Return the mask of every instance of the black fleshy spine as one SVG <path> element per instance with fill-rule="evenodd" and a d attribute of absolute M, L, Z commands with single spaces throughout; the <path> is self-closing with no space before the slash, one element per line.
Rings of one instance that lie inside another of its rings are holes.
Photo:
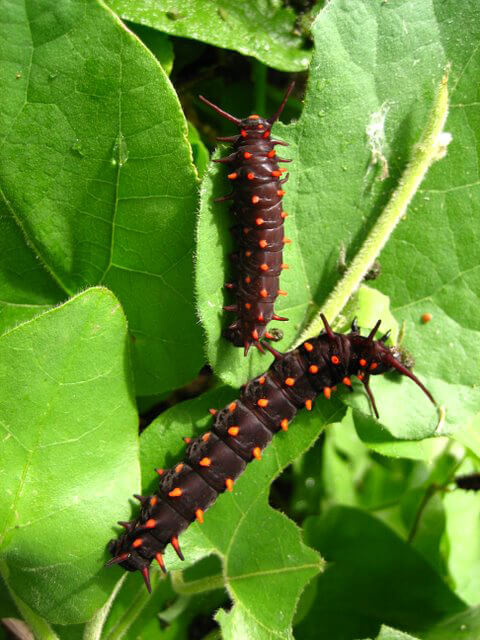
<path fill-rule="evenodd" d="M 141 511 L 137 519 L 128 523 L 119 523 L 127 530 L 120 538 L 109 543 L 109 550 L 113 557 L 108 564 L 118 564 L 130 571 L 140 570 L 150 590 L 149 565 L 155 558 L 164 572 L 163 552 L 170 542 L 183 560 L 177 537 L 196 519 L 202 523 L 204 513 L 224 490 L 232 490 L 236 479 L 253 459 L 260 459 L 262 450 L 268 445 L 277 431 L 287 430 L 298 409 L 305 408 L 311 410 L 316 396 L 322 394 L 328 399 L 337 384 L 343 384 L 352 388 L 351 377 L 355 374 L 367 390 L 374 411 L 378 416 L 369 384 L 369 376 L 381 374 L 394 369 L 409 377 L 434 401 L 430 393 L 411 371 L 403 365 L 396 349 L 385 346 L 386 335 L 379 340 L 373 340 L 378 324 L 367 337 L 362 337 L 355 322 L 349 334 L 334 333 L 324 317 L 325 331 L 316 338 L 305 342 L 297 348 L 283 355 L 275 351 L 275 359 L 267 372 L 249 382 L 244 386 L 238 399 L 214 414 L 212 430 L 188 442 L 185 459 L 167 471 L 157 470 L 160 477 L 158 492 L 151 496 L 137 498 L 141 501 Z"/>

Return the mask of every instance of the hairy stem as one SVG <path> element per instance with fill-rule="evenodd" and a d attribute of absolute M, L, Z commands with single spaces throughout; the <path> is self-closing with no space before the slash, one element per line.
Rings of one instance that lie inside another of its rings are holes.
<path fill-rule="evenodd" d="M 403 218 L 410 203 L 431 165 L 436 161 L 445 156 L 447 146 L 451 139 L 450 134 L 444 133 L 443 130 L 448 113 L 448 71 L 447 69 L 437 90 L 432 108 L 425 128 L 418 143 L 413 149 L 412 156 L 389 202 L 378 219 L 374 227 L 343 277 L 327 299 L 317 315 L 301 335 L 295 346 L 312 337 L 319 334 L 323 326 L 320 316 L 320 311 L 332 323 L 362 282 L 364 276 L 380 253 L 399 221 Z"/>
<path fill-rule="evenodd" d="M 101 640 L 104 625 L 114 601 L 128 574 L 124 574 L 120 580 L 118 581 L 109 598 L 103 607 L 97 611 L 90 621 L 84 626 L 83 640 Z"/>

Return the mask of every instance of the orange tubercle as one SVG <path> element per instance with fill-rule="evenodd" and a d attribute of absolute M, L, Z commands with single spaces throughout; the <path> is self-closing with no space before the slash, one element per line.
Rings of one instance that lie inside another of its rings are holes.
<path fill-rule="evenodd" d="M 198 508 L 195 512 L 195 516 L 197 520 L 200 524 L 203 524 L 204 520 L 204 512 L 202 509 Z"/>
<path fill-rule="evenodd" d="M 281 171 L 279 170 L 275 170 L 271 172 L 272 176 L 276 177 L 280 177 L 281 175 Z"/>
<path fill-rule="evenodd" d="M 252 204 L 257 204 L 260 200 L 259 196 L 257 195 L 253 195 L 251 199 Z"/>
<path fill-rule="evenodd" d="M 372 362 L 370 366 L 370 370 L 374 370 L 378 367 L 378 363 L 374 362 Z"/>
<path fill-rule="evenodd" d="M 278 295 L 284 296 L 288 295 L 286 291 L 282 290 L 279 289 L 277 292 Z"/>
<path fill-rule="evenodd" d="M 263 385 L 264 383 L 265 385 L 266 378 L 263 376 L 261 376 L 258 380 L 259 384 Z"/>
<path fill-rule="evenodd" d="M 254 173 L 251 172 L 247 174 L 247 179 L 252 180 L 255 178 Z"/>
<path fill-rule="evenodd" d="M 309 368 L 309 372 L 313 374 L 319 373 L 318 372 L 319 369 L 317 365 L 311 365 Z"/>
<path fill-rule="evenodd" d="M 184 465 L 182 464 L 184 463 L 179 463 L 175 468 L 176 473 L 178 473 L 182 470 Z"/>
<path fill-rule="evenodd" d="M 203 457 L 199 462 L 199 465 L 205 467 L 209 467 L 211 464 L 211 459 L 207 457 Z"/>
<path fill-rule="evenodd" d="M 278 190 L 277 191 L 277 196 L 281 197 L 285 195 L 286 192 L 284 190 L 280 189 Z"/>
<path fill-rule="evenodd" d="M 287 431 L 289 426 L 288 419 L 284 418 L 283 420 L 282 418 L 280 425 L 282 430 Z"/>
<path fill-rule="evenodd" d="M 228 428 L 227 432 L 230 436 L 234 437 L 238 435 L 239 431 L 239 427 L 237 426 L 232 426 Z"/>
<path fill-rule="evenodd" d="M 233 180 L 237 179 L 238 177 L 238 173 L 234 172 L 235 173 L 228 174 L 227 177 L 228 179 Z"/>
<path fill-rule="evenodd" d="M 266 248 L 268 246 L 268 242 L 264 239 L 263 239 L 259 241 L 259 247 L 262 248 Z"/>
<path fill-rule="evenodd" d="M 169 497 L 179 497 L 181 496 L 183 492 L 181 488 L 177 487 L 176 487 L 168 493 Z"/>
<path fill-rule="evenodd" d="M 150 519 L 148 519 L 145 523 L 145 528 L 150 529 L 155 527 L 156 525 L 156 521 L 152 518 Z"/>
<path fill-rule="evenodd" d="M 233 402 L 229 404 L 228 408 L 231 413 L 233 413 L 235 411 L 236 407 L 236 402 Z"/>
<path fill-rule="evenodd" d="M 284 219 L 288 217 L 288 213 L 284 211 L 282 211 L 280 215 L 282 219 L 283 218 Z"/>
<path fill-rule="evenodd" d="M 268 406 L 268 399 L 264 398 L 260 398 L 257 402 L 257 405 L 262 408 L 264 408 Z"/>
<path fill-rule="evenodd" d="M 305 350 L 308 352 L 314 351 L 313 350 L 314 348 L 312 344 L 308 342 L 305 342 L 304 345 Z"/>
<path fill-rule="evenodd" d="M 342 381 L 346 386 L 352 386 L 352 383 L 349 377 L 344 377 Z"/>
<path fill-rule="evenodd" d="M 259 226 L 263 225 L 264 221 L 263 219 L 259 217 L 258 219 L 257 217 L 255 221 L 258 226 Z"/>
<path fill-rule="evenodd" d="M 309 399 L 305 401 L 305 408 L 309 411 L 313 410 L 312 409 L 313 404 L 311 399 Z"/>
<path fill-rule="evenodd" d="M 295 382 L 295 379 L 291 377 L 288 377 L 284 380 L 284 384 L 287 386 L 294 386 Z"/>
<path fill-rule="evenodd" d="M 333 355 L 331 358 L 331 362 L 335 365 L 338 365 L 340 362 L 339 358 L 337 356 Z"/>
<path fill-rule="evenodd" d="M 255 447 L 252 451 L 253 456 L 258 460 L 262 459 L 261 458 L 261 451 L 260 447 Z"/>
<path fill-rule="evenodd" d="M 260 297 L 265 298 L 268 296 L 268 293 L 266 289 L 262 289 L 259 293 Z"/>
<path fill-rule="evenodd" d="M 264 263 L 260 265 L 260 270 L 264 271 L 268 271 L 269 267 L 268 264 Z"/>
<path fill-rule="evenodd" d="M 271 158 L 275 157 L 276 153 L 276 151 L 274 150 L 272 150 L 267 153 L 267 157 Z"/>
<path fill-rule="evenodd" d="M 234 482 L 232 478 L 228 478 L 225 480 L 225 484 L 228 491 L 231 492 L 233 491 Z"/>
<path fill-rule="evenodd" d="M 252 156 L 253 155 L 249 152 L 244 152 L 244 154 L 243 154 L 245 159 L 250 159 Z"/>
<path fill-rule="evenodd" d="M 323 393 L 325 397 L 325 398 L 330 399 L 331 395 L 331 391 L 332 391 L 330 387 L 326 387 L 323 389 Z"/>
<path fill-rule="evenodd" d="M 212 432 L 205 432 L 202 437 L 202 441 L 207 442 L 209 440 L 211 433 Z"/>
<path fill-rule="evenodd" d="M 141 538 L 138 538 L 133 541 L 131 546 L 134 548 L 137 548 L 141 546 L 143 541 L 142 540 Z"/>
<path fill-rule="evenodd" d="M 251 332 L 251 334 L 252 338 L 256 341 L 258 341 L 259 337 L 259 335 L 256 329 Z"/>
<path fill-rule="evenodd" d="M 365 359 L 364 360 L 363 358 L 359 360 L 359 363 L 361 367 L 365 367 L 367 363 Z"/>

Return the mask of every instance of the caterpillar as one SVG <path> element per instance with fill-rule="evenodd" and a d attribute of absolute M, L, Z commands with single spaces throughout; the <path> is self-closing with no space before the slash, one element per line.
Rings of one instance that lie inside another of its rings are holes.
<path fill-rule="evenodd" d="M 473 473 L 465 475 L 455 477 L 455 482 L 458 488 L 466 490 L 480 491 L 480 473 Z"/>
<path fill-rule="evenodd" d="M 143 575 L 148 590 L 150 591 L 149 568 L 154 558 L 166 573 L 163 555 L 166 546 L 171 543 L 180 558 L 184 559 L 177 536 L 194 521 L 203 522 L 205 512 L 214 502 L 220 493 L 233 490 L 234 482 L 252 460 L 261 458 L 262 451 L 270 442 L 277 431 L 287 430 L 298 409 L 312 410 L 315 397 L 320 394 L 329 399 L 337 384 L 342 383 L 352 390 L 352 376 L 356 375 L 365 388 L 376 416 L 378 412 L 369 384 L 369 378 L 394 369 L 413 380 L 435 405 L 433 397 L 423 384 L 401 361 L 397 349 L 385 345 L 388 333 L 377 340 L 373 340 L 381 322 L 378 321 L 367 337 L 363 337 L 355 320 L 349 334 L 334 333 L 323 315 L 324 329 L 317 338 L 306 341 L 297 348 L 283 355 L 268 344 L 264 345 L 275 357 L 268 371 L 248 382 L 242 389 L 240 398 L 219 411 L 210 410 L 214 417 L 211 430 L 194 439 L 187 439 L 186 459 L 169 470 L 156 470 L 160 477 L 158 491 L 150 497 L 135 496 L 142 502 L 139 516 L 131 522 L 119 522 L 126 530 L 119 540 L 110 540 L 109 551 L 113 557 L 106 565 L 118 564 L 129 571 L 139 570 Z"/>
<path fill-rule="evenodd" d="M 237 282 L 226 283 L 225 288 L 236 291 L 236 304 L 224 306 L 224 310 L 237 313 L 237 319 L 224 330 L 223 335 L 237 347 L 244 347 L 245 357 L 252 343 L 262 353 L 261 338 L 272 340 L 279 339 L 266 328 L 271 320 L 284 321 L 289 320 L 274 313 L 274 304 L 278 295 L 288 295 L 279 286 L 280 272 L 289 266 L 283 262 L 283 246 L 291 241 L 284 236 L 283 223 L 288 214 L 283 210 L 282 199 L 285 192 L 282 188 L 289 176 L 280 177 L 287 170 L 279 167 L 278 162 L 290 162 L 290 159 L 276 157 L 275 145 L 289 145 L 270 137 L 273 123 L 279 118 L 294 86 L 292 81 L 275 115 L 266 120 L 255 113 L 242 120 L 226 112 L 202 96 L 198 98 L 220 115 L 239 127 L 240 133 L 234 136 L 218 137 L 217 141 L 232 142 L 233 152 L 227 156 L 213 161 L 229 165 L 228 179 L 233 183 L 232 193 L 214 200 L 218 202 L 233 200 L 231 208 L 235 221 L 232 231 L 239 249 L 230 256 L 237 266 Z"/>

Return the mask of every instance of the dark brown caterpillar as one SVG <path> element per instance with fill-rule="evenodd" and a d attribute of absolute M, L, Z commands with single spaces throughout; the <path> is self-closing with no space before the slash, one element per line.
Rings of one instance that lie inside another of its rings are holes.
<path fill-rule="evenodd" d="M 140 515 L 131 522 L 120 522 L 126 531 L 119 539 L 110 541 L 109 550 L 114 557 L 107 564 L 119 564 L 129 571 L 140 570 L 150 591 L 149 570 L 151 561 L 155 558 L 164 572 L 163 551 L 170 542 L 183 561 L 178 541 L 178 535 L 196 519 L 203 523 L 204 513 L 224 490 L 232 491 L 235 480 L 253 459 L 260 459 L 262 451 L 270 442 L 277 431 L 287 430 L 298 409 L 304 408 L 311 410 L 316 396 L 322 394 L 328 399 L 338 383 L 352 387 L 351 376 L 356 375 L 364 385 L 377 418 L 378 414 L 369 383 L 369 377 L 394 369 L 413 380 L 434 403 L 433 397 L 420 381 L 400 362 L 397 349 L 384 346 L 388 333 L 379 340 L 374 339 L 380 320 L 367 337 L 362 337 L 354 320 L 350 334 L 334 333 L 322 315 L 325 331 L 286 354 L 280 354 L 269 345 L 264 345 L 276 358 L 267 372 L 247 383 L 241 392 L 240 398 L 219 411 L 211 410 L 214 417 L 212 430 L 188 442 L 185 461 L 168 470 L 157 470 L 160 476 L 158 492 L 151 496 L 138 497 L 142 505 Z"/>
<path fill-rule="evenodd" d="M 465 475 L 455 477 L 455 482 L 458 488 L 465 490 L 480 491 L 480 473 L 473 473 Z"/>
<path fill-rule="evenodd" d="M 228 176 L 234 187 L 233 192 L 215 201 L 233 200 L 232 210 L 236 223 L 232 229 L 239 250 L 231 256 L 237 265 L 237 283 L 227 283 L 226 287 L 236 291 L 236 304 L 225 306 L 224 310 L 237 313 L 237 318 L 224 332 L 224 336 L 236 346 L 243 346 L 246 355 L 252 343 L 262 352 L 261 338 L 274 340 L 275 336 L 265 330 L 270 320 L 288 320 L 274 313 L 274 304 L 278 295 L 287 295 L 279 286 L 279 279 L 282 270 L 289 267 L 283 261 L 283 245 L 291 241 L 284 236 L 283 222 L 287 214 L 282 208 L 283 184 L 288 180 L 288 174 L 281 178 L 286 169 L 279 168 L 278 162 L 289 162 L 290 160 L 277 157 L 274 146 L 288 144 L 270 138 L 272 125 L 279 117 L 295 84 L 291 83 L 281 104 L 274 116 L 266 120 L 255 114 L 242 120 L 230 115 L 200 95 L 200 100 L 240 128 L 240 134 L 229 137 L 220 137 L 216 140 L 232 142 L 233 152 L 226 157 L 213 161 L 228 164 L 230 169 Z"/>

